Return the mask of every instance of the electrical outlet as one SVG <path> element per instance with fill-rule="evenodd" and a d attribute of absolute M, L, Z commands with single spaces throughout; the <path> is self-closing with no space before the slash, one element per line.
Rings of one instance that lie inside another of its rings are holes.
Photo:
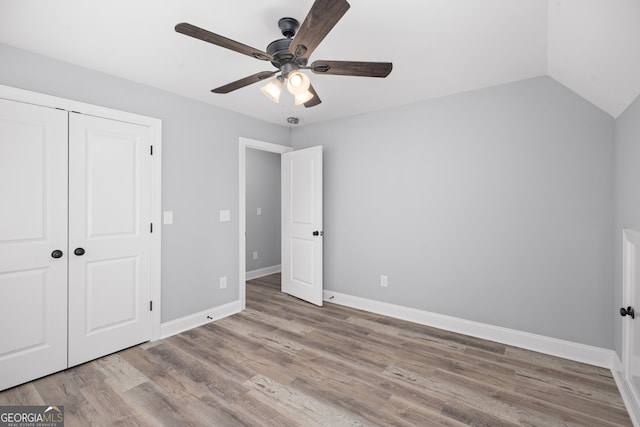
<path fill-rule="evenodd" d="M 257 215 L 260 216 L 262 215 L 262 210 L 259 206 L 257 209 Z"/>
<path fill-rule="evenodd" d="M 380 286 L 385 287 L 389 286 L 388 285 L 388 277 L 385 275 L 381 275 L 380 278 Z"/>
<path fill-rule="evenodd" d="M 258 251 L 253 251 L 253 252 L 252 256 L 253 260 L 257 260 L 258 258 Z"/>
<path fill-rule="evenodd" d="M 219 281 L 220 287 L 220 289 L 225 289 L 227 286 L 227 278 L 225 275 L 224 277 L 220 277 Z"/>

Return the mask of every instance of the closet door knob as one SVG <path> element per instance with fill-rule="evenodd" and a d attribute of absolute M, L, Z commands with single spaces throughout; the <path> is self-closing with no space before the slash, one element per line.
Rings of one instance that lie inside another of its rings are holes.
<path fill-rule="evenodd" d="M 55 250 L 51 253 L 51 257 L 57 259 L 57 258 L 61 258 L 63 256 L 63 252 L 60 250 Z"/>
<path fill-rule="evenodd" d="M 85 250 L 83 248 L 79 247 L 74 250 L 74 254 L 78 256 L 81 256 L 85 254 Z"/>

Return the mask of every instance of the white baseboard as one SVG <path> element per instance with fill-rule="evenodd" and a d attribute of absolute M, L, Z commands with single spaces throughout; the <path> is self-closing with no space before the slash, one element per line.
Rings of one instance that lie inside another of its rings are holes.
<path fill-rule="evenodd" d="M 613 350 L 581 344 L 496 326 L 486 324 L 401 306 L 325 290 L 323 298 L 326 301 L 395 318 L 488 340 L 543 353 L 597 366 L 612 369 L 617 366 L 613 360 L 618 358 Z"/>
<path fill-rule="evenodd" d="M 250 280 L 265 276 L 272 274 L 281 272 L 281 265 L 273 265 L 275 266 L 266 267 L 246 272 L 246 280 Z"/>
<path fill-rule="evenodd" d="M 162 323 L 160 327 L 160 340 L 213 321 L 241 312 L 241 302 L 238 300 L 220 306 L 167 322 Z"/>

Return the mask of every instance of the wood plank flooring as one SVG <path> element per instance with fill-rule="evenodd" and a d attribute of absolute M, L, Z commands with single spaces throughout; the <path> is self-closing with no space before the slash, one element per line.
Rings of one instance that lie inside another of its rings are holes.
<path fill-rule="evenodd" d="M 0 405 L 64 405 L 66 426 L 238 426 L 314 426 L 353 425 L 376 426 L 631 426 L 631 422 L 611 374 L 608 370 L 331 304 L 316 307 L 279 292 L 280 277 L 276 274 L 247 283 L 247 311 L 154 343 L 146 343 L 0 393 Z"/>

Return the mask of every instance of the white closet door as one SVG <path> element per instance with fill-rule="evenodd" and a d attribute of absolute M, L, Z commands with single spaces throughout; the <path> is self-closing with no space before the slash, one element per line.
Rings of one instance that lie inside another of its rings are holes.
<path fill-rule="evenodd" d="M 150 152 L 150 130 L 143 126 L 73 113 L 69 115 L 69 286 L 69 366 L 73 366 L 145 341 L 150 340 Z"/>
<path fill-rule="evenodd" d="M 0 99 L 0 390 L 67 368 L 67 112 Z"/>

